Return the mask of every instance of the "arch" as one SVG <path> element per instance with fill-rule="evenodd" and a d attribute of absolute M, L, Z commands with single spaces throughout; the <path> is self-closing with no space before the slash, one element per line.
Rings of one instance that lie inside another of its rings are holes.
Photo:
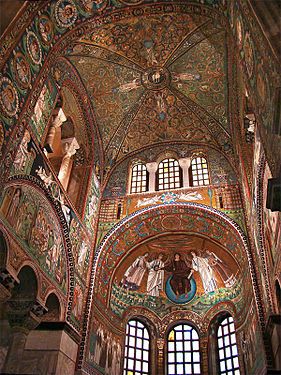
<path fill-rule="evenodd" d="M 0 227 L 0 269 L 5 267 L 6 263 L 7 263 L 9 252 L 9 248 L 8 239 L 6 233 Z"/>
<path fill-rule="evenodd" d="M 54 202 L 53 198 L 49 192 L 40 181 L 31 176 L 23 176 L 17 177 L 17 176 L 10 179 L 8 183 L 5 186 L 5 190 L 16 187 L 20 189 L 24 188 L 27 191 L 34 190 L 35 194 L 38 194 L 41 203 L 46 206 L 55 219 L 53 224 L 57 226 L 58 235 L 60 238 L 61 248 L 64 249 L 63 253 L 65 257 L 65 276 L 65 280 L 63 293 L 67 296 L 68 302 L 68 314 L 71 314 L 71 309 L 72 299 L 71 292 L 74 288 L 74 278 L 73 261 L 68 229 L 64 215 L 58 202 Z M 37 253 L 32 254 L 30 246 L 26 246 L 25 249 L 33 259 Z M 50 273 L 46 273 L 46 269 L 44 273 L 45 275 L 50 278 Z M 36 267 L 32 264 L 32 266 L 36 274 Z M 12 229 L 14 224 L 10 223 Z M 22 267 L 26 263 L 23 263 Z M 45 266 L 48 266 L 47 262 Z M 17 237 L 15 233 L 15 238 Z"/>
<path fill-rule="evenodd" d="M 132 194 L 136 193 L 140 193 L 148 191 L 148 185 L 149 179 L 148 172 L 146 166 L 144 162 L 138 161 L 140 162 L 135 162 L 131 165 L 130 169 L 129 180 L 130 181 L 129 186 L 129 192 Z"/>
<path fill-rule="evenodd" d="M 38 292 L 38 278 L 35 271 L 33 266 L 30 265 L 32 264 L 24 264 L 20 269 L 17 276 L 19 281 L 19 282 L 12 291 L 12 299 L 20 300 L 22 299 L 26 299 L 32 301 L 36 299 Z"/>
<path fill-rule="evenodd" d="M 197 327 L 193 324 L 191 324 L 187 321 L 177 321 L 179 322 L 174 322 L 170 328 L 167 332 L 166 340 L 167 344 L 167 375 L 174 375 L 180 373 L 197 374 L 201 374 L 200 342 L 199 335 Z"/>
<path fill-rule="evenodd" d="M 175 158 L 168 157 L 163 159 L 159 162 L 156 174 L 156 187 L 155 185 L 156 190 L 176 189 L 182 187 L 182 169 L 180 166 L 179 161 Z"/>
<path fill-rule="evenodd" d="M 150 372 L 150 364 L 149 362 L 151 354 L 151 335 L 145 323 L 143 323 L 141 319 L 135 318 L 131 318 L 126 325 L 125 345 L 124 360 L 124 373 L 129 375 L 131 371 L 138 371 L 139 374 L 148 375 Z"/>
<path fill-rule="evenodd" d="M 275 289 L 276 303 L 277 313 L 281 314 L 281 288 L 280 283 L 278 279 L 276 279 L 275 282 Z"/>
<path fill-rule="evenodd" d="M 234 255 L 239 262 L 244 262 L 243 257 L 248 251 L 247 243 L 244 234 L 238 225 L 230 218 L 215 209 L 202 205 L 194 203 L 181 203 L 162 205 L 155 207 L 149 207 L 135 212 L 124 219 L 114 226 L 104 238 L 96 252 L 93 268 L 94 275 L 97 283 L 101 283 L 103 292 L 100 294 L 101 300 L 108 302 L 108 291 L 113 275 L 113 271 L 120 262 L 123 257 L 142 242 L 162 233 L 171 232 L 181 232 L 196 233 L 200 235 L 207 236 L 211 239 L 220 244 Z M 97 263 L 104 266 L 97 270 Z"/>
<path fill-rule="evenodd" d="M 191 186 L 202 186 L 209 185 L 210 183 L 210 176 L 207 159 L 204 155 L 200 154 L 198 155 L 193 155 L 191 159 L 190 172 L 190 178 Z"/>
<path fill-rule="evenodd" d="M 45 305 L 48 310 L 46 314 L 44 316 L 44 321 L 57 321 L 61 320 L 62 314 L 62 310 L 61 303 L 60 299 L 55 292 L 50 292 L 46 298 L 46 300 Z"/>

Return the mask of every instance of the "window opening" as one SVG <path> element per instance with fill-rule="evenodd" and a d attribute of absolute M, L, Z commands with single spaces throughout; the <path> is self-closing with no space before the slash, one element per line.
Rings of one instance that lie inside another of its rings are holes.
<path fill-rule="evenodd" d="M 149 333 L 147 329 L 144 324 L 137 320 L 131 320 L 127 323 L 126 330 L 125 352 L 124 359 L 124 368 L 123 375 L 149 375 L 149 354 L 150 340 Z"/>
<path fill-rule="evenodd" d="M 201 373 L 200 364 L 199 337 L 195 329 L 191 326 L 187 324 L 179 324 L 172 329 L 169 333 L 168 338 L 168 346 L 167 371 L 168 375 L 178 375 L 187 374 L 192 375 Z"/>
<path fill-rule="evenodd" d="M 117 219 L 120 219 L 122 210 L 122 204 L 120 203 L 118 203 L 117 210 Z"/>
<path fill-rule="evenodd" d="M 222 375 L 231 374 L 236 375 L 240 375 L 238 356 L 238 351 L 236 341 L 236 336 L 234 323 L 233 319 L 230 315 L 222 321 L 218 328 L 217 338 L 218 346 L 219 361 L 220 373 Z"/>
<path fill-rule="evenodd" d="M 137 163 L 132 169 L 131 188 L 131 193 L 139 193 L 144 192 L 148 190 L 148 173 L 145 165 L 141 163 Z"/>
<path fill-rule="evenodd" d="M 191 165 L 192 185 L 194 186 L 198 186 L 207 185 L 210 183 L 209 180 L 208 167 L 206 159 L 202 157 L 196 157 L 191 161 Z"/>
<path fill-rule="evenodd" d="M 157 174 L 158 178 L 157 190 L 173 189 L 180 188 L 182 184 L 181 181 L 182 180 L 181 173 L 181 169 L 177 160 L 176 159 L 168 158 L 170 159 L 165 159 L 159 163 Z"/>

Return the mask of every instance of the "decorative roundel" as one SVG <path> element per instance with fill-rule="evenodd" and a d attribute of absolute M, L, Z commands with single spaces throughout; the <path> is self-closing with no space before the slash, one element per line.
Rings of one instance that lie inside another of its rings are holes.
<path fill-rule="evenodd" d="M 170 80 L 170 74 L 168 70 L 164 67 L 150 67 L 143 73 L 142 78 L 142 83 L 145 88 L 152 90 L 160 90 L 167 86 L 169 84 Z"/>
<path fill-rule="evenodd" d="M 80 0 L 81 5 L 85 11 L 90 13 L 95 12 L 99 12 L 103 10 L 107 5 L 108 4 L 108 0 Z"/>
<path fill-rule="evenodd" d="M 37 65 L 41 64 L 42 58 L 42 52 L 39 40 L 35 33 L 31 31 L 30 30 L 27 34 L 27 49 L 29 53 L 31 59 L 33 63 Z"/>
<path fill-rule="evenodd" d="M 10 117 L 14 116 L 17 112 L 19 108 L 19 101 L 18 94 L 11 80 L 3 76 L 0 80 L 0 102 L 3 112 L 9 116 Z"/>
<path fill-rule="evenodd" d="M 165 285 L 165 289 L 166 295 L 170 301 L 171 301 L 177 304 L 186 304 L 192 300 L 196 293 L 197 288 L 196 283 L 193 277 L 191 277 L 190 282 L 190 291 L 186 294 L 176 295 L 171 285 L 171 280 L 172 276 L 170 276 L 167 280 Z"/>
<path fill-rule="evenodd" d="M 250 78 L 252 77 L 254 69 L 254 59 L 253 44 L 249 33 L 247 31 L 245 38 L 244 46 L 245 60 L 246 67 Z"/>
<path fill-rule="evenodd" d="M 60 27 L 68 28 L 72 26 L 75 22 L 78 16 L 77 8 L 76 7 L 73 1 L 74 0 L 59 0 L 56 5 L 55 8 L 55 16 L 57 23 Z"/>
<path fill-rule="evenodd" d="M 27 88 L 30 86 L 31 80 L 31 73 L 29 64 L 25 56 L 20 52 L 16 52 L 14 58 L 12 61 L 12 70 L 14 74 L 17 83 L 20 87 Z"/>
<path fill-rule="evenodd" d="M 54 26 L 52 22 L 49 17 L 45 15 L 41 15 L 38 20 L 38 27 L 41 38 L 43 42 L 44 43 L 48 45 L 52 43 L 54 33 L 53 28 L 54 30 Z"/>

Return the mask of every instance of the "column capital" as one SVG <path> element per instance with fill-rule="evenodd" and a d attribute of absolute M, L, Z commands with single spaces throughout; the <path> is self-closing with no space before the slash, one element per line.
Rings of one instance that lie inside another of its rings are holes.
<path fill-rule="evenodd" d="M 191 158 L 189 157 L 185 157 L 187 158 L 182 158 L 178 159 L 179 165 L 182 166 L 180 167 L 184 169 L 185 168 L 189 168 L 191 162 Z"/>
<path fill-rule="evenodd" d="M 148 172 L 150 173 L 154 173 L 156 172 L 158 167 L 158 163 L 156 162 L 148 162 L 150 163 L 146 163 L 146 167 Z"/>
<path fill-rule="evenodd" d="M 56 128 L 60 127 L 63 123 L 64 122 L 68 119 L 67 118 L 64 113 L 62 108 L 59 108 L 58 111 L 57 115 L 56 115 L 52 124 L 52 126 L 54 126 Z"/>
<path fill-rule="evenodd" d="M 64 156 L 68 156 L 69 157 L 73 156 L 80 147 L 75 137 L 71 138 L 62 139 L 62 150 L 64 154 Z"/>

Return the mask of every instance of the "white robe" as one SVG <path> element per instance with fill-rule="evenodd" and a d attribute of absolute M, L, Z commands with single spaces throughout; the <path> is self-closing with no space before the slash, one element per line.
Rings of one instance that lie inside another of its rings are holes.
<path fill-rule="evenodd" d="M 149 295 L 158 297 L 159 295 L 160 290 L 163 290 L 164 284 L 164 270 L 155 270 L 155 267 L 160 267 L 158 268 L 164 267 L 164 262 L 158 259 L 155 259 L 148 264 L 149 274 L 148 272 L 147 289 L 147 294 Z"/>
<path fill-rule="evenodd" d="M 200 273 L 200 277 L 201 277 L 205 293 L 213 292 L 217 287 L 216 281 L 213 274 L 213 270 L 209 264 L 207 259 L 206 258 L 198 257 L 197 256 L 193 258 L 192 263 L 192 268 Z"/>
<path fill-rule="evenodd" d="M 127 270 L 124 275 L 126 279 L 127 282 L 137 285 L 139 287 L 146 270 L 147 270 L 146 261 L 144 256 L 141 256 L 137 258 Z"/>

